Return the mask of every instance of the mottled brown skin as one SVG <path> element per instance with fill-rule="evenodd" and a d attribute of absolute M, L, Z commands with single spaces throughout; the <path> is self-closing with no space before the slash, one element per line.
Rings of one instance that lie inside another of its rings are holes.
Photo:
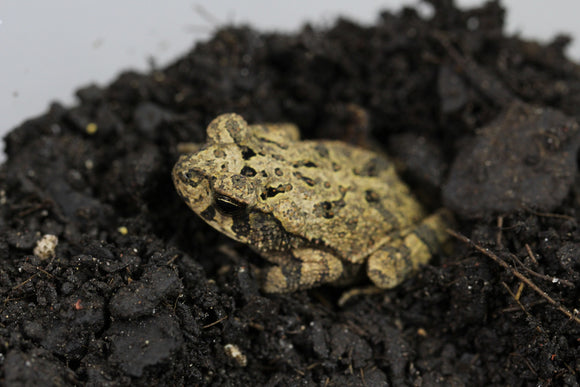
<path fill-rule="evenodd" d="M 336 141 L 300 141 L 298 129 L 292 124 L 248 125 L 242 117 L 233 113 L 219 116 L 207 127 L 207 143 L 195 152 L 181 156 L 173 170 L 173 178 L 177 191 L 190 208 L 216 229 L 236 240 L 249 245 L 274 265 L 265 272 L 263 288 L 266 292 L 288 292 L 347 279 L 356 268 L 365 264 L 369 278 L 380 288 L 392 288 L 428 261 L 439 245 L 447 239 L 445 213 L 439 212 L 426 217 L 420 205 L 397 175 L 392 164 L 379 154 Z"/>

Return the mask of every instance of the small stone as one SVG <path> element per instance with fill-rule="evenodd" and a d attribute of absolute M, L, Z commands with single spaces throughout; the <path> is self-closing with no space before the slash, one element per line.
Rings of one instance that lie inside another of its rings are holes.
<path fill-rule="evenodd" d="M 34 254 L 42 260 L 46 260 L 55 256 L 55 250 L 58 244 L 58 237 L 54 235 L 50 234 L 44 234 L 41 239 L 37 241 L 36 246 L 33 251 Z"/>
<path fill-rule="evenodd" d="M 233 344 L 227 344 L 224 346 L 224 350 L 227 356 L 236 361 L 237 364 L 241 367 L 245 367 L 247 364 L 247 358 L 242 352 L 237 345 Z"/>

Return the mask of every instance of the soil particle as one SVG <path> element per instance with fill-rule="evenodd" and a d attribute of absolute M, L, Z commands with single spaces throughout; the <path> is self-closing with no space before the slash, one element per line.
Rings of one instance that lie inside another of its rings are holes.
<path fill-rule="evenodd" d="M 144 74 L 124 72 L 110 86 L 87 86 L 77 91 L 78 105 L 69 109 L 54 103 L 44 115 L 28 120 L 5 137 L 8 160 L 0 168 L 0 384 L 11 385 L 155 385 L 275 386 L 298 385 L 458 385 L 576 385 L 580 367 L 580 326 L 574 312 L 578 307 L 580 232 L 578 224 L 580 182 L 577 167 L 580 67 L 565 58 L 566 37 L 558 37 L 546 45 L 503 34 L 504 10 L 495 0 L 470 10 L 458 10 L 451 1 L 431 1 L 436 11 L 427 19 L 410 7 L 396 14 L 383 11 L 374 26 L 361 26 L 342 18 L 324 29 L 307 26 L 293 35 L 263 33 L 248 27 L 225 27 L 167 67 Z M 259 267 L 264 263 L 253 251 L 217 233 L 187 209 L 173 189 L 169 174 L 178 156 L 178 143 L 204 140 L 205 127 L 217 114 L 234 111 L 254 122 L 295 122 L 305 138 L 333 137 L 389 151 L 417 195 L 432 209 L 442 206 L 441 194 L 457 216 L 457 230 L 482 249 L 458 242 L 397 289 L 351 296 L 343 307 L 337 304 L 345 288 L 326 287 L 285 295 L 264 295 L 259 289 Z M 50 258 L 33 255 L 36 242 L 47 233 L 59 239 Z M 503 267 L 480 252 L 492 253 L 507 264 Z M 529 281 L 513 276 L 514 270 Z"/>
<path fill-rule="evenodd" d="M 47 351 L 33 349 L 26 353 L 17 350 L 12 350 L 8 352 L 3 362 L 3 366 L 5 370 L 3 381 L 7 386 L 17 386 L 46 385 L 48 380 L 54 385 L 75 385 L 77 381 L 73 371 L 50 355 Z"/>
<path fill-rule="evenodd" d="M 183 339 L 176 317 L 168 314 L 160 314 L 155 316 L 137 320 L 137 323 L 121 321 L 114 321 L 105 334 L 106 339 L 110 344 L 110 356 L 108 360 L 122 369 L 124 373 L 132 377 L 138 378 L 142 376 L 145 367 L 164 366 L 170 371 L 173 367 L 170 363 L 176 352 L 182 345 Z"/>
<path fill-rule="evenodd" d="M 181 282 L 174 271 L 165 267 L 159 267 L 151 271 L 146 271 L 139 281 L 131 281 L 128 285 L 121 288 L 112 296 L 109 306 L 112 317 L 122 319 L 132 319 L 143 316 L 155 314 L 155 309 L 160 302 L 168 297 L 177 295 L 181 287 Z"/>
<path fill-rule="evenodd" d="M 464 216 L 480 216 L 491 213 L 508 213 L 523 208 L 534 208 L 539 211 L 552 211 L 568 195 L 577 173 L 577 151 L 580 144 L 580 129 L 576 120 L 553 109 L 532 106 L 520 103 L 512 103 L 496 120 L 479 130 L 471 146 L 465 145 L 457 156 L 451 169 L 449 179 L 443 190 L 443 196 L 447 205 Z"/>

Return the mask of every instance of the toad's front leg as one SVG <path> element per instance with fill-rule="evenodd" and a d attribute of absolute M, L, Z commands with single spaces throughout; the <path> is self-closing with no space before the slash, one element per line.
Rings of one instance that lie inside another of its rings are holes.
<path fill-rule="evenodd" d="M 268 258 L 268 260 L 276 264 L 265 271 L 263 286 L 264 291 L 270 293 L 281 293 L 292 292 L 298 290 L 311 288 L 322 284 L 334 282 L 340 277 L 343 272 L 343 266 L 340 259 L 330 253 L 320 250 L 308 248 L 297 249 L 287 254 Z"/>
<path fill-rule="evenodd" d="M 395 287 L 402 282 L 420 267 L 428 262 L 433 254 L 439 251 L 441 246 L 450 238 L 445 229 L 452 223 L 452 216 L 447 210 L 443 209 L 426 218 L 407 234 L 403 238 L 381 247 L 369 257 L 367 269 L 368 276 L 377 287 L 386 289 Z"/>

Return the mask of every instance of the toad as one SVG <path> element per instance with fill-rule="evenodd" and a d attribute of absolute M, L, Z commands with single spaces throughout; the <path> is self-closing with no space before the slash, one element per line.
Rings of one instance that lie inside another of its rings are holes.
<path fill-rule="evenodd" d="M 218 116 L 207 127 L 207 142 L 194 152 L 182 155 L 172 170 L 173 180 L 178 193 L 188 206 L 206 222 L 225 235 L 250 246 L 272 265 L 263 271 L 263 288 L 264 292 L 279 293 L 311 288 L 322 284 L 346 282 L 363 268 L 372 282 L 379 288 L 393 288 L 428 261 L 447 238 L 448 213 L 443 210 L 428 215 L 396 173 L 392 162 L 382 155 L 338 141 L 323 140 L 300 141 L 298 127 L 292 124 L 262 124 L 250 125 L 239 115 L 231 113 Z"/>

